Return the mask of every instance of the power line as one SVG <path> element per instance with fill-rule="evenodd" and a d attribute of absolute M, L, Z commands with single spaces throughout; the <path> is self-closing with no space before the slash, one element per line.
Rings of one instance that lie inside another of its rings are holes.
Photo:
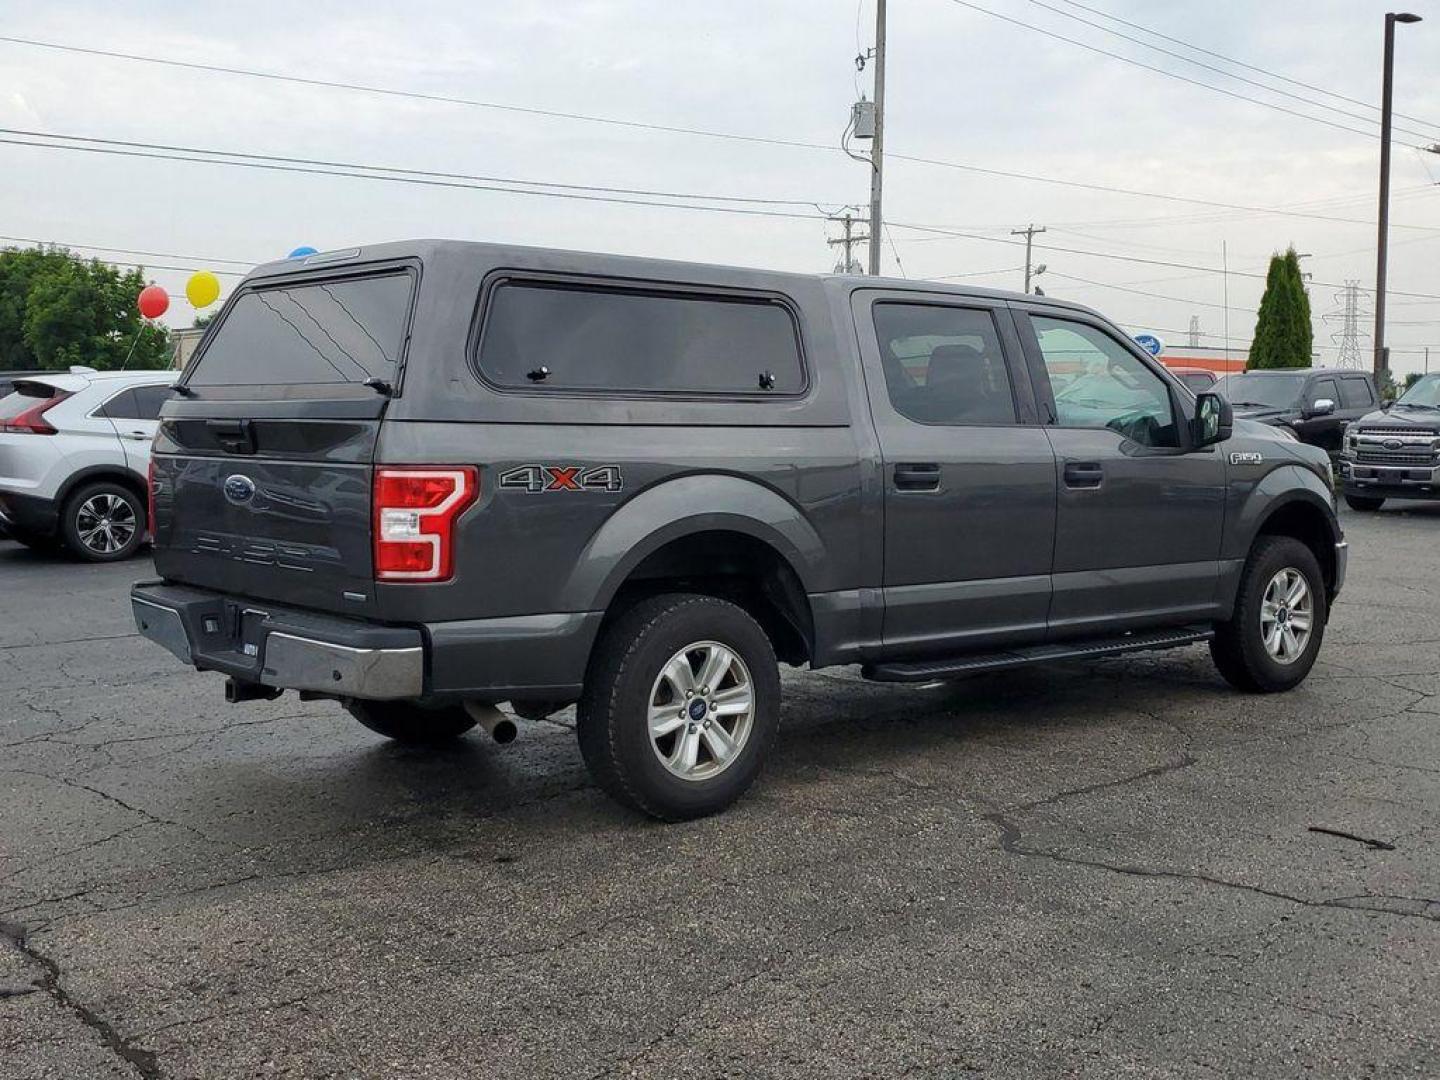
<path fill-rule="evenodd" d="M 818 208 L 822 200 L 769 198 L 619 187 L 551 181 L 537 181 L 511 177 L 416 169 L 401 167 L 226 150 L 79 135 L 69 135 L 22 129 L 0 128 L 0 133 L 17 136 L 197 155 L 204 155 L 230 159 L 279 162 L 341 170 L 363 170 L 426 178 L 452 179 L 542 188 L 677 199 L 689 199 L 747 204 L 801 206 Z"/>
<path fill-rule="evenodd" d="M 949 0 L 954 4 L 1070 44 L 1094 53 L 1112 58 L 1133 66 L 1230 97 L 1313 122 L 1369 138 L 1378 138 L 1375 133 L 1350 126 L 1236 92 L 1113 52 L 1085 42 L 982 7 L 967 0 Z M 1417 149 L 1426 149 L 1415 144 L 1405 143 Z"/>
<path fill-rule="evenodd" d="M 1145 48 L 1268 92 L 1276 94 L 1368 124 L 1378 122 L 1371 117 L 1332 105 L 1228 71 L 1222 68 L 1164 48 L 1051 5 L 1041 0 L 1027 0 L 1033 5 L 1056 14 Z M 1393 130 L 1434 141 L 1435 135 L 1426 132 L 1397 127 Z M 1284 78 L 1266 72 L 1274 78 Z"/>
<path fill-rule="evenodd" d="M 1222 60 L 1233 65 L 1260 73 L 1281 81 L 1379 112 L 1379 106 L 1360 99 L 1351 97 L 1269 70 L 1160 32 L 1075 0 L 1060 0 L 1066 4 L 1165 41 L 1180 45 L 1190 50 Z M 1395 116 L 1418 123 L 1434 127 L 1429 121 L 1413 116 L 1406 116 L 1397 112 Z"/>
<path fill-rule="evenodd" d="M 106 155 L 207 164 L 266 171 L 342 177 L 449 189 L 474 190 L 582 201 L 652 207 L 809 221 L 821 220 L 818 215 L 738 206 L 723 206 L 581 193 L 574 191 L 555 191 L 513 187 L 496 184 L 473 183 L 384 173 L 283 164 L 279 158 L 272 161 L 234 160 L 217 157 L 186 156 L 172 153 L 124 149 L 114 146 L 91 146 L 0 137 L 0 144 L 5 144 Z"/>
<path fill-rule="evenodd" d="M 22 243 L 45 247 L 54 247 L 176 259 L 192 261 L 198 265 L 225 263 L 254 267 L 265 260 L 244 260 L 182 254 L 87 244 L 79 244 L 62 241 L 48 240 L 26 237 L 0 235 L 0 241 Z M 123 264 L 141 266 L 147 264 Z"/>

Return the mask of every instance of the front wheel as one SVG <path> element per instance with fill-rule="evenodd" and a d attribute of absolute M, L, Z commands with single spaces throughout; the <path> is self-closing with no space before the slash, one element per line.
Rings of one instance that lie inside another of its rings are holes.
<path fill-rule="evenodd" d="M 1358 512 L 1374 512 L 1380 510 L 1386 499 L 1381 498 L 1354 495 L 1346 493 L 1344 497 L 1345 503 L 1349 508 Z"/>
<path fill-rule="evenodd" d="M 456 739 L 474 727 L 476 722 L 462 706 L 449 706 L 438 708 L 426 708 L 409 702 L 377 701 L 352 699 L 345 702 L 344 706 L 363 726 L 376 733 L 401 743 L 418 745 L 441 744 Z"/>
<path fill-rule="evenodd" d="M 1264 536 L 1255 545 L 1244 569 L 1232 619 L 1218 626 L 1211 642 L 1211 654 L 1221 675 L 1235 687 L 1248 692 L 1267 693 L 1289 690 L 1303 681 L 1312 668 L 1321 645 L 1328 614 L 1323 575 L 1314 553 L 1304 544 L 1289 536 Z"/>
<path fill-rule="evenodd" d="M 776 656 L 766 633 L 745 610 L 724 600 L 697 594 L 669 594 L 642 600 L 613 622 L 597 645 L 577 712 L 577 732 L 582 756 L 598 784 L 619 802 L 663 820 L 683 820 L 717 813 L 738 799 L 756 779 L 778 729 L 780 686 Z"/>

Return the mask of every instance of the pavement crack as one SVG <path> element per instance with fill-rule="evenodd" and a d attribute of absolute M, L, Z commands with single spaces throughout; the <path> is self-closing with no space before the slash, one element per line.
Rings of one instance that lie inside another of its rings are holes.
<path fill-rule="evenodd" d="M 1178 760 L 1147 768 L 1119 778 L 1064 790 L 1040 799 L 1010 807 L 1009 812 L 1025 811 L 1054 804 L 1072 798 L 1121 787 L 1192 767 L 1199 759 L 1187 753 Z"/>
<path fill-rule="evenodd" d="M 62 971 L 57 961 L 37 949 L 29 942 L 27 929 L 17 924 L 0 921 L 0 936 L 43 972 L 37 989 L 48 995 L 56 1004 L 76 1017 L 87 1027 L 96 1033 L 105 1047 L 133 1069 L 144 1080 L 165 1080 L 165 1075 L 159 1066 L 156 1053 L 134 1046 L 135 1039 L 123 1036 L 106 1020 L 93 1009 L 76 1000 L 63 984 Z"/>
<path fill-rule="evenodd" d="M 1312 833 L 1321 834 L 1354 841 L 1377 850 L 1396 851 L 1396 845 L 1392 843 L 1365 837 L 1346 831 L 1320 826 L 1309 826 L 1307 830 Z"/>

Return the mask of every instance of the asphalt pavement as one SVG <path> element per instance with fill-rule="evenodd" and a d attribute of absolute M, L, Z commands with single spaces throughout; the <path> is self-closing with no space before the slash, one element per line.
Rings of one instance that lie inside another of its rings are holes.
<path fill-rule="evenodd" d="M 692 824 L 659 826 L 612 805 L 586 779 L 568 713 L 532 724 L 504 748 L 474 734 L 449 751 L 387 745 L 330 703 L 224 704 L 220 676 L 195 674 L 134 633 L 125 589 L 148 565 L 85 566 L 0 543 L 0 1078 L 30 1078 L 521 1077 L 1360 1077 L 1440 1075 L 1440 506 L 1415 505 L 1344 520 L 1352 542 L 1351 574 L 1312 678 L 1286 696 L 1239 696 L 1218 679 L 1204 649 L 998 674 L 926 690 L 864 683 L 851 671 L 788 674 L 777 755 L 751 795 L 727 814 Z"/>

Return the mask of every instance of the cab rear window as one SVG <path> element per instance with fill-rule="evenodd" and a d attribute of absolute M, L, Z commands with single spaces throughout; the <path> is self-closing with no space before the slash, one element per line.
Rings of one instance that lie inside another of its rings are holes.
<path fill-rule="evenodd" d="M 255 289 L 241 294 L 204 346 L 186 380 L 189 386 L 255 386 L 360 383 L 375 377 L 393 383 L 405 339 L 414 279 L 412 273 L 400 272 Z"/>
<path fill-rule="evenodd" d="M 478 359 L 481 374 L 497 387 L 563 391 L 639 393 L 656 392 L 729 395 L 799 394 L 806 386 L 796 321 L 789 308 L 775 299 L 508 280 L 493 287 L 484 315 Z"/>

